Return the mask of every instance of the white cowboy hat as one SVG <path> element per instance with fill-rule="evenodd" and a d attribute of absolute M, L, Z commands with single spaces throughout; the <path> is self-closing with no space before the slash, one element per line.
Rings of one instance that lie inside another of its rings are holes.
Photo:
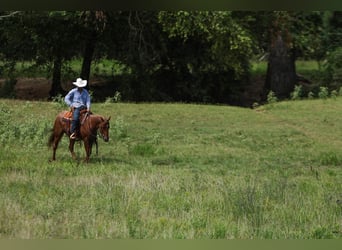
<path fill-rule="evenodd" d="M 81 78 L 77 78 L 75 83 L 74 81 L 73 84 L 78 87 L 85 87 L 87 84 L 87 80 L 82 80 Z"/>

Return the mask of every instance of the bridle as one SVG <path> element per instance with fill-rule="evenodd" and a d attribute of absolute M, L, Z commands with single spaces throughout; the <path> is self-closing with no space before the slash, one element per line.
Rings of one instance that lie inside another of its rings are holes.
<path fill-rule="evenodd" d="M 100 119 L 102 120 L 98 126 L 97 129 L 91 129 L 90 126 L 89 121 L 87 124 L 88 127 L 90 132 L 89 136 L 95 139 L 96 141 L 98 134 L 104 141 L 108 141 L 109 140 L 108 136 L 104 135 L 103 131 L 106 130 L 108 130 L 110 128 L 109 123 L 110 118 L 106 119 L 102 117 Z M 87 117 L 85 117 L 84 121 L 87 120 L 88 116 L 87 114 Z"/>
<path fill-rule="evenodd" d="M 99 128 L 99 134 L 101 138 L 105 141 L 108 141 L 109 140 L 108 136 L 104 135 L 103 132 L 105 130 L 109 130 L 110 126 L 109 123 L 109 119 L 105 119 L 104 121 L 100 123 Z"/>

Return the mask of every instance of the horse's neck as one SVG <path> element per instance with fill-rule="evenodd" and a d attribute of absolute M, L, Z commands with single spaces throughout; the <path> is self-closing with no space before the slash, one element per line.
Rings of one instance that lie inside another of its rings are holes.
<path fill-rule="evenodd" d="M 98 128 L 100 123 L 103 121 L 103 117 L 98 115 L 93 115 L 89 116 L 91 117 L 90 121 L 94 128 L 96 129 Z"/>

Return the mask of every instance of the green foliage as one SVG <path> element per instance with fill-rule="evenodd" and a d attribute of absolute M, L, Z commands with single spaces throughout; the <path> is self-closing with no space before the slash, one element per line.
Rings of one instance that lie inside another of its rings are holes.
<path fill-rule="evenodd" d="M 185 11 L 171 12 L 161 11 L 158 15 L 159 22 L 161 23 L 164 31 L 168 33 L 170 38 L 175 38 L 180 37 L 185 43 L 189 40 L 198 37 L 204 40 L 208 49 L 208 53 L 202 53 L 201 57 L 209 63 L 209 61 L 217 61 L 211 65 L 206 66 L 224 69 L 234 69 L 234 72 L 238 78 L 245 75 L 249 68 L 245 65 L 246 58 L 251 57 L 253 46 L 253 42 L 250 35 L 247 30 L 232 17 L 232 13 L 228 11 L 195 11 L 189 12 Z"/>
<path fill-rule="evenodd" d="M 268 95 L 267 96 L 267 100 L 268 104 L 272 104 L 271 105 L 277 102 L 278 102 L 278 98 L 277 97 L 273 91 L 269 91 Z"/>
<path fill-rule="evenodd" d="M 322 86 L 322 87 L 319 88 L 319 91 L 318 96 L 320 99 L 324 99 L 324 100 L 328 98 L 329 96 L 329 91 L 327 87 Z"/>
<path fill-rule="evenodd" d="M 328 84 L 339 85 L 339 72 L 334 63 L 338 62 L 339 32 L 339 12 L 303 11 L 290 12 L 286 11 L 264 11 L 256 12 L 234 11 L 122 11 L 118 12 L 106 11 L 24 11 L 3 20 L 0 25 L 0 39 L 2 46 L 0 50 L 0 59 L 7 67 L 1 67 L 1 76 L 10 75 L 19 62 L 32 62 L 31 66 L 22 71 L 18 70 L 21 76 L 33 76 L 39 74 L 60 81 L 57 72 L 60 72 L 62 81 L 72 78 L 82 70 L 81 63 L 74 68 L 73 59 L 84 55 L 85 47 L 88 42 L 96 44 L 91 65 L 93 76 L 109 75 L 119 86 L 118 90 L 123 93 L 126 99 L 137 101 L 175 101 L 237 104 L 239 100 L 238 95 L 249 81 L 250 60 L 265 54 L 269 49 L 272 35 L 269 30 L 286 30 L 288 45 L 296 50 L 301 59 L 311 59 L 321 62 L 329 50 L 328 58 L 330 70 L 326 77 L 331 79 L 323 83 L 331 89 L 338 89 L 338 86 L 332 87 Z M 328 47 L 329 41 L 334 41 L 334 47 Z M 62 68 L 58 69 L 58 60 L 62 61 Z M 334 30 L 338 30 L 334 40 L 333 38 Z"/>
<path fill-rule="evenodd" d="M 314 99 L 315 96 L 313 92 L 311 90 L 308 94 L 308 99 L 310 100 Z"/>
<path fill-rule="evenodd" d="M 293 92 L 291 94 L 291 99 L 294 100 L 300 100 L 302 97 L 302 86 L 300 85 L 296 85 Z"/>
<path fill-rule="evenodd" d="M 305 12 L 301 11 L 293 13 L 293 15 L 291 29 L 295 42 L 296 50 L 301 52 L 301 57 L 307 59 L 312 59 L 318 61 L 323 61 L 327 50 L 326 45 L 328 37 L 328 26 L 324 20 L 324 12 L 315 11 Z"/>
<path fill-rule="evenodd" d="M 10 121 L 16 118 L 15 116 L 19 114 L 11 112 L 5 107 L 2 107 L 1 110 L 2 117 L 9 119 L 3 123 L 1 127 L 0 143 L 4 145 L 10 143 L 14 141 L 21 145 L 25 145 L 30 148 L 36 147 L 37 145 L 44 146 L 46 145 L 45 137 L 50 129 L 50 125 L 47 121 L 41 120 L 31 115 L 30 113 L 24 114 L 25 123 L 20 123 L 20 122 L 12 124 Z M 25 105 L 25 109 L 31 106 L 31 102 L 27 102 Z M 36 124 L 39 123 L 39 126 Z"/>
<path fill-rule="evenodd" d="M 336 100 L 336 97 L 337 99 L 338 94 L 337 90 L 332 90 L 330 94 L 330 97 Z"/>
<path fill-rule="evenodd" d="M 55 104 L 58 109 L 61 110 L 68 108 L 67 104 L 65 102 L 64 97 L 60 94 L 58 94 L 58 95 L 52 98 L 52 100 Z"/>
<path fill-rule="evenodd" d="M 113 132 L 114 132 L 114 136 L 118 139 L 126 138 L 128 135 L 128 124 L 126 124 L 123 117 L 122 116 L 118 116 L 115 121 L 114 123 L 114 127 Z"/>
<path fill-rule="evenodd" d="M 334 88 L 339 88 L 341 87 L 342 77 L 342 62 L 341 64 L 342 58 L 342 47 L 338 47 L 333 51 L 328 54 L 327 59 L 324 65 L 327 76 L 326 82 L 330 83 L 328 84 Z"/>
<path fill-rule="evenodd" d="M 106 104 L 114 103 L 118 103 L 121 102 L 121 93 L 118 91 L 116 91 L 113 97 L 107 97 L 105 101 Z"/>

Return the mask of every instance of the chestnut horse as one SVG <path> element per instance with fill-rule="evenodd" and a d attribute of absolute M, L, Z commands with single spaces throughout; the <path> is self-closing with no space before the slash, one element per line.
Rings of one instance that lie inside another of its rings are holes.
<path fill-rule="evenodd" d="M 88 162 L 92 151 L 92 147 L 94 143 L 97 145 L 97 135 L 98 129 L 100 135 L 106 143 L 109 141 L 109 122 L 110 118 L 104 118 L 103 116 L 86 113 L 81 113 L 80 118 L 79 140 L 83 140 L 86 153 L 85 161 Z M 56 151 L 63 134 L 70 136 L 70 126 L 71 120 L 65 118 L 67 111 L 63 111 L 57 115 L 55 120 L 53 129 L 48 141 L 48 146 L 53 148 L 52 161 L 56 160 Z M 76 159 L 76 156 L 74 150 L 75 139 L 69 139 L 69 149 L 73 158 Z"/>

